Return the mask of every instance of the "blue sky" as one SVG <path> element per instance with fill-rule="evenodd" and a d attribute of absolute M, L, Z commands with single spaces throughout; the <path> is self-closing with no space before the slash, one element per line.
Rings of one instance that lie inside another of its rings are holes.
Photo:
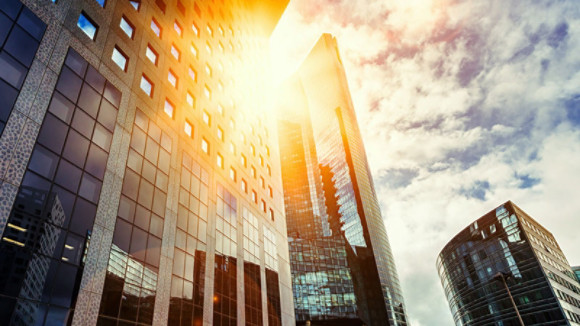
<path fill-rule="evenodd" d="M 347 74 L 364 141 L 398 268 L 411 325 L 452 325 L 453 321 L 435 267 L 436 255 L 452 237 L 474 220 L 507 200 L 511 200 L 553 232 L 571 265 L 580 265 L 580 200 L 580 94 L 580 7 L 576 1 L 459 1 L 437 0 L 382 1 L 352 0 L 292 0 L 272 37 L 272 63 L 278 79 L 282 79 L 297 66 L 322 32 L 329 32 L 337 37 Z"/>

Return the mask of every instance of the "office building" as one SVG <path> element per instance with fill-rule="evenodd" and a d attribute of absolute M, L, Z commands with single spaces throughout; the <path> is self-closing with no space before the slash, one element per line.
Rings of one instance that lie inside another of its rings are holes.
<path fill-rule="evenodd" d="M 150 0 L 1 0 L 0 9 L 0 325 L 293 325 L 294 315 L 286 224 L 284 214 L 280 167 L 274 120 L 269 116 L 264 95 L 269 92 L 268 38 L 289 1 L 264 0 L 236 1 Z"/>
<path fill-rule="evenodd" d="M 573 272 L 575 273 L 576 277 L 580 283 L 580 266 L 575 266 L 573 267 L 572 268 Z"/>
<path fill-rule="evenodd" d="M 406 325 L 405 308 L 395 266 L 365 153 L 336 39 L 328 34 L 323 34 L 294 75 L 285 82 L 279 98 L 279 136 L 284 194 L 290 251 L 296 318 L 298 324 L 327 325 Z"/>
<path fill-rule="evenodd" d="M 437 261 L 438 272 L 456 325 L 580 325 L 580 288 L 569 264 L 552 234 L 536 221 L 513 203 L 508 201 L 470 224 L 450 241 L 441 252 Z"/>

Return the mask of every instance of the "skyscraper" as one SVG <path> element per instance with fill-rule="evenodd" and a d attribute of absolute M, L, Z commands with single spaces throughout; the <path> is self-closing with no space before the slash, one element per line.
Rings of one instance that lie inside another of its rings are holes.
<path fill-rule="evenodd" d="M 338 48 L 335 38 L 328 34 L 323 34 L 294 75 L 284 84 L 279 103 L 280 117 L 278 123 L 286 211 L 297 322 L 302 323 L 309 321 L 332 325 L 406 325 L 405 309 L 395 266 L 375 191 Z"/>
<path fill-rule="evenodd" d="M 277 142 L 271 142 L 276 131 L 264 107 L 268 83 L 268 38 L 289 1 L 97 0 L 1 0 L 0 9 L 0 249 L 0 325 L 293 325 L 294 314 Z"/>
<path fill-rule="evenodd" d="M 437 261 L 437 265 L 442 284 L 456 325 L 580 325 L 580 288 L 568 262 L 552 234 L 512 202 L 508 201 L 475 221 L 452 239 L 441 252 Z"/>

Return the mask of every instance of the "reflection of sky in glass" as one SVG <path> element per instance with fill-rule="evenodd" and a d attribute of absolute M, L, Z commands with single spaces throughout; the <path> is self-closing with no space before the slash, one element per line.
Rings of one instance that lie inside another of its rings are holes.
<path fill-rule="evenodd" d="M 96 1 L 100 6 L 104 8 L 106 1 L 107 0 L 96 0 Z"/>
<path fill-rule="evenodd" d="M 157 59 L 157 55 L 153 52 L 149 46 L 148 46 L 146 50 L 146 56 L 152 63 L 156 64 Z"/>
<path fill-rule="evenodd" d="M 130 3 L 134 8 L 135 10 L 139 10 L 140 5 L 140 1 L 130 1 Z"/>
<path fill-rule="evenodd" d="M 127 21 L 124 17 L 121 20 L 120 24 L 120 28 L 131 38 L 133 38 L 133 33 L 134 29 L 133 28 Z"/>
<path fill-rule="evenodd" d="M 140 87 L 147 95 L 151 96 L 152 88 L 152 86 L 150 82 L 149 82 L 143 75 L 140 83 Z"/>
<path fill-rule="evenodd" d="M 160 27 L 156 24 L 156 22 L 152 20 L 151 23 L 151 28 L 156 35 L 160 37 L 161 31 Z"/>
<path fill-rule="evenodd" d="M 97 29 L 97 27 L 86 17 L 84 13 L 81 13 L 78 20 L 77 25 L 84 33 L 92 39 L 94 39 Z"/>
<path fill-rule="evenodd" d="M 127 61 L 126 57 L 115 48 L 113 49 L 112 60 L 123 70 L 125 70 Z"/>

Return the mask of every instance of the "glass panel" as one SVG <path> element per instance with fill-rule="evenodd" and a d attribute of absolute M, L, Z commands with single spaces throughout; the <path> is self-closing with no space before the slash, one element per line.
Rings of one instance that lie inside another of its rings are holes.
<path fill-rule="evenodd" d="M 132 39 L 134 35 L 134 28 L 132 24 L 123 16 L 120 21 L 120 26 L 121 30 L 123 30 L 128 37 Z"/>
<path fill-rule="evenodd" d="M 116 46 L 113 50 L 111 59 L 124 71 L 126 71 L 127 65 L 127 58 Z"/>
<path fill-rule="evenodd" d="M 78 133 L 73 130 L 72 129 L 69 133 L 63 153 L 63 157 L 79 167 L 79 168 L 83 168 L 86 158 L 90 143 L 88 140 Z"/>
<path fill-rule="evenodd" d="M 14 26 L 9 36 L 4 45 L 4 50 L 11 54 L 14 58 L 24 64 L 25 66 L 30 67 L 36 53 L 39 44 L 37 40 L 32 37 L 23 29 L 18 26 Z"/>
<path fill-rule="evenodd" d="M 14 87 L 20 89 L 28 71 L 28 69 L 24 66 L 15 60 L 9 55 L 5 52 L 0 52 L 0 66 L 3 69 L 0 69 L 0 77 Z"/>
<path fill-rule="evenodd" d="M 77 26 L 93 41 L 95 37 L 97 32 L 98 26 L 83 12 L 82 12 L 79 17 L 79 18 L 77 22 Z"/>
<path fill-rule="evenodd" d="M 54 94 L 49 107 L 49 111 L 57 117 L 68 124 L 70 123 L 73 115 L 74 109 L 74 104 L 67 99 L 59 92 L 54 92 Z"/>

